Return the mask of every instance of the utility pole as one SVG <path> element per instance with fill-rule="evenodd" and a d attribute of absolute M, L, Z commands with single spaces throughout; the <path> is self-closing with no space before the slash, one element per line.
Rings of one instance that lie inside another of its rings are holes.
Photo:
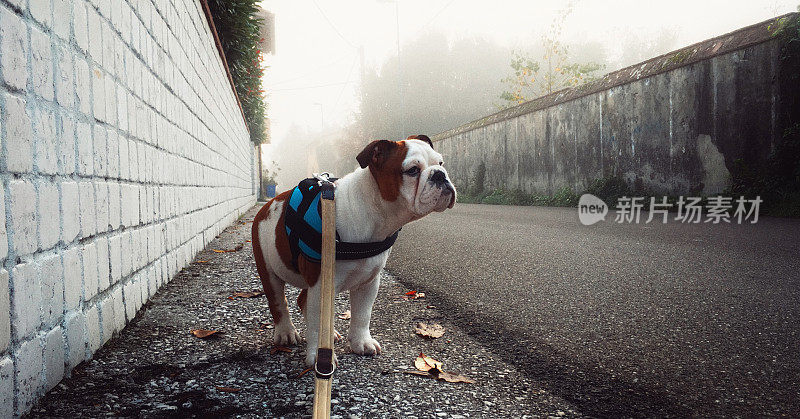
<path fill-rule="evenodd" d="M 365 71 L 365 61 L 364 48 L 362 44 L 358 49 L 359 56 L 360 62 L 360 79 L 362 87 L 364 85 Z"/>
<path fill-rule="evenodd" d="M 396 27 L 397 68 L 398 72 L 397 77 L 397 92 L 399 99 L 399 110 L 401 138 L 405 138 L 405 111 L 403 89 L 403 75 L 401 59 L 400 40 L 399 9 L 399 0 L 377 0 L 382 3 L 394 3 L 395 7 Z"/>
<path fill-rule="evenodd" d="M 324 127 L 323 107 L 323 104 L 318 102 L 316 102 L 312 104 L 315 105 L 319 106 L 320 112 L 320 131 L 321 133 Z"/>
<path fill-rule="evenodd" d="M 399 0 L 394 0 L 395 5 L 396 23 L 396 43 L 397 49 L 398 71 L 398 91 L 400 107 L 400 118 L 401 138 L 405 138 L 405 111 L 403 89 L 403 75 L 400 50 L 400 36 L 399 13 Z"/>

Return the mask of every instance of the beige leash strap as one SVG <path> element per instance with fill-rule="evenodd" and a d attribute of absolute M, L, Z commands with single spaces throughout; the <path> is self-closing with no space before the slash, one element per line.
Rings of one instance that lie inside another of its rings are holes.
<path fill-rule="evenodd" d="M 335 217 L 334 184 L 318 175 L 322 189 L 320 203 L 321 207 L 322 235 L 320 283 L 320 307 L 319 346 L 315 368 L 315 387 L 313 413 L 313 419 L 330 419 L 332 381 L 332 377 L 335 367 L 333 362 L 334 348 L 334 286 L 335 264 Z"/>

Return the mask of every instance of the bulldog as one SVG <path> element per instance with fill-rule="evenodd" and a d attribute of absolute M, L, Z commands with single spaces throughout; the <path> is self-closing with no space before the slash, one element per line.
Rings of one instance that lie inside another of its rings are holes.
<path fill-rule="evenodd" d="M 335 181 L 336 226 L 337 240 L 350 243 L 375 243 L 385 241 L 407 223 L 417 220 L 434 211 L 440 212 L 453 207 L 456 200 L 456 191 L 444 167 L 442 155 L 435 151 L 429 138 L 423 134 L 400 141 L 377 140 L 370 143 L 356 157 L 359 167 L 355 171 Z M 320 286 L 320 263 L 302 255 L 293 257 L 285 224 L 293 189 L 278 195 L 263 206 L 257 214 L 252 225 L 252 241 L 255 260 L 274 325 L 273 344 L 283 346 L 298 344 L 302 341 L 291 319 L 285 294 L 285 283 L 302 289 L 297 302 L 306 321 L 307 365 L 315 364 L 318 345 Z M 382 347 L 370 334 L 371 311 L 378 291 L 380 272 L 391 252 L 390 248 L 376 255 L 356 260 L 337 260 L 334 280 L 335 292 L 350 291 L 351 312 L 348 339 L 351 350 L 360 355 L 379 355 Z M 342 337 L 336 332 L 337 340 Z"/>

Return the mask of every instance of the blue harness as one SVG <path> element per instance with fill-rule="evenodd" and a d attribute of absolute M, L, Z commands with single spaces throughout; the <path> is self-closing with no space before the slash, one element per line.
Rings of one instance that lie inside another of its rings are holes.
<path fill-rule="evenodd" d="M 312 262 L 319 263 L 321 259 L 321 211 L 320 202 L 321 188 L 316 178 L 307 178 L 299 183 L 292 191 L 287 205 L 285 209 L 285 227 L 292 256 L 292 264 L 296 271 L 298 267 L 297 262 L 300 255 Z M 381 242 L 361 243 L 350 243 L 341 241 L 337 231 L 336 235 L 336 260 L 351 260 L 368 258 L 379 254 L 391 248 L 399 234 L 399 230 Z M 337 178 L 330 178 L 331 183 Z"/>

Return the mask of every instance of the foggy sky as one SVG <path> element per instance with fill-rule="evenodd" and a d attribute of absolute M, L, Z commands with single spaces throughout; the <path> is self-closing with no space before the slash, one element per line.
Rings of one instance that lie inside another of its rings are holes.
<path fill-rule="evenodd" d="M 360 70 L 358 47 L 363 45 L 366 66 L 374 68 L 396 53 L 395 3 L 375 0 L 264 0 L 263 6 L 276 14 L 276 55 L 266 57 L 267 69 L 265 77 L 273 144 L 282 140 L 293 124 L 309 131 L 320 130 L 322 118 L 327 129 L 347 124 L 358 107 L 357 92 Z M 611 62 L 624 55 L 617 48 L 620 39 L 632 33 L 641 38 L 657 37 L 665 28 L 677 34 L 675 49 L 795 10 L 800 0 L 678 0 L 658 2 L 627 0 L 585 0 L 574 2 L 574 10 L 566 20 L 563 35 L 567 43 L 599 42 Z M 440 31 L 452 40 L 479 35 L 510 49 L 523 49 L 538 42 L 557 14 L 567 5 L 567 1 L 500 0 L 491 2 L 470 0 L 398 0 L 401 45 L 414 39 L 426 31 Z M 508 74 L 497 74 L 501 78 Z"/>

